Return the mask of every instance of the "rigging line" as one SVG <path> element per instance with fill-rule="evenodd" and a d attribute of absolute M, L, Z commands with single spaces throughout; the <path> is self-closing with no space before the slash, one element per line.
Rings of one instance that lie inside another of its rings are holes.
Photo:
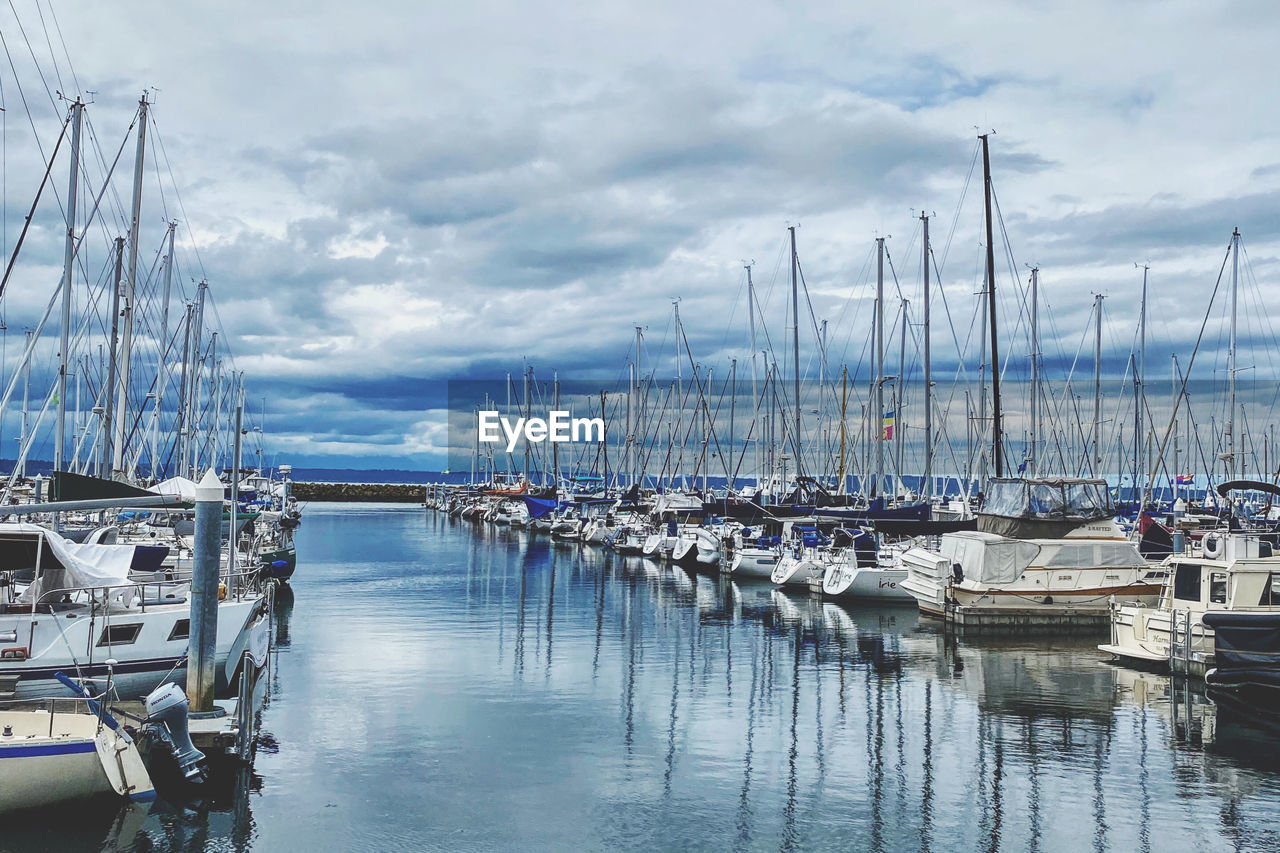
<path fill-rule="evenodd" d="M 1175 398 L 1170 420 L 1160 444 L 1155 459 L 1161 459 L 1165 452 L 1169 438 L 1176 424 L 1177 416 L 1182 397 L 1186 392 L 1186 388 L 1212 309 L 1215 298 L 1220 287 L 1227 262 L 1230 257 L 1231 248 L 1228 244 L 1220 269 L 1198 336 L 1185 372 L 1183 376 L 1179 395 Z M 1155 479 L 1156 471 L 1151 471 L 1146 480 L 1147 485 L 1144 490 L 1143 499 L 1144 505 L 1150 496 L 1151 484 Z M 1187 412 L 1191 412 L 1189 403 Z"/>
<path fill-rule="evenodd" d="M 973 177 L 981 147 L 980 139 L 975 141 L 971 161 L 953 217 L 948 236 L 944 244 L 942 257 L 940 261 L 935 258 L 935 264 L 939 269 L 944 267 L 955 235 L 965 199 Z"/>
<path fill-rule="evenodd" d="M 60 28 L 53 5 L 52 0 L 48 0 L 49 10 L 50 16 L 53 21 L 55 30 L 58 34 L 60 43 L 63 49 L 63 52 L 68 64 L 77 93 L 82 91 L 75 71 L 74 64 L 72 61 Z"/>
<path fill-rule="evenodd" d="M 198 241 L 189 224 L 192 220 L 186 212 L 185 207 L 172 164 L 169 158 L 153 110 L 151 124 L 152 134 L 165 161 L 166 166 L 182 218 L 187 226 L 186 230 L 191 238 L 191 247 L 201 271 L 201 277 L 207 281 L 208 277 L 198 246 Z"/>
<path fill-rule="evenodd" d="M 40 134 L 36 128 L 33 116 L 26 98 L 25 91 L 21 84 L 21 80 L 17 73 L 13 58 L 4 35 L 4 30 L 0 27 L 0 46 L 3 46 L 9 66 L 14 77 L 14 82 L 17 88 L 37 146 L 42 161 L 46 160 Z"/>
<path fill-rule="evenodd" d="M 11 0 L 9 0 L 9 5 L 32 60 L 44 88 L 56 115 L 60 112 L 57 105 L 57 99 L 50 88 L 44 73 L 37 58 L 33 47 L 26 33 L 25 28 Z"/>
<path fill-rule="evenodd" d="M 3 298 L 5 287 L 9 279 L 33 218 L 44 188 L 48 183 L 57 152 L 66 134 L 70 121 L 69 116 L 59 136 L 53 152 L 55 157 L 51 157 L 25 222 L 7 265 L 2 279 L 0 279 L 0 298 Z"/>
<path fill-rule="evenodd" d="M 53 64 L 55 74 L 58 80 L 58 90 L 61 94 L 65 88 L 62 80 L 60 71 L 49 34 L 40 2 L 36 0 L 36 8 L 51 60 Z"/>
<path fill-rule="evenodd" d="M 98 199 L 99 204 L 103 196 L 108 188 L 111 194 L 111 198 L 108 204 L 108 209 L 114 204 L 113 212 L 117 224 L 123 224 L 131 218 L 126 216 L 123 202 L 115 185 L 108 180 L 104 180 L 103 192 Z M 87 111 L 85 113 L 92 152 L 97 155 L 98 161 L 96 165 L 100 166 L 105 172 L 107 168 L 105 157 L 102 152 L 101 141 L 96 129 L 91 113 Z M 117 163 L 125 146 L 130 138 L 137 123 L 137 111 L 134 116 L 122 140 L 120 149 L 117 153 L 115 162 Z M 112 242 L 113 236 L 108 230 L 105 222 L 100 226 L 108 243 Z"/>

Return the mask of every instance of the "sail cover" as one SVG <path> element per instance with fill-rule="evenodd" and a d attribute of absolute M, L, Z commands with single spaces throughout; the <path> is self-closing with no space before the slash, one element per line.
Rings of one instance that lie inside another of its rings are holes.
<path fill-rule="evenodd" d="M 44 593 L 61 589 L 97 588 L 127 584 L 135 549 L 135 545 L 73 543 L 45 528 L 29 523 L 0 523 L 0 555 L 6 569 L 39 568 L 37 580 L 29 586 L 19 600 L 27 602 Z"/>
<path fill-rule="evenodd" d="M 196 499 L 196 483 L 189 479 L 182 477 L 175 477 L 159 483 L 152 487 L 150 491 L 158 494 L 179 496 L 183 501 L 194 503 Z"/>

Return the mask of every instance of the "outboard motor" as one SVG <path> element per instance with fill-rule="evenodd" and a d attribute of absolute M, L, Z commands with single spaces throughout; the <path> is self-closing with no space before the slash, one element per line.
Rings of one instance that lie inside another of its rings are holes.
<path fill-rule="evenodd" d="M 148 725 L 168 747 L 187 782 L 197 783 L 204 781 L 204 754 L 194 746 L 189 736 L 188 725 L 189 702 L 183 690 L 171 682 L 159 687 L 145 698 Z"/>

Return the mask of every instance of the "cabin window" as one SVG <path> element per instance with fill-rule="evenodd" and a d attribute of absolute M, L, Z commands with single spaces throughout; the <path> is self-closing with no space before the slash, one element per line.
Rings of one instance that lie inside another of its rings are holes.
<path fill-rule="evenodd" d="M 174 625 L 167 639 L 171 641 L 182 639 L 188 639 L 190 634 L 189 619 L 179 619 Z"/>
<path fill-rule="evenodd" d="M 1280 573 L 1271 573 L 1268 582 L 1264 586 L 1259 604 L 1262 606 L 1271 606 L 1280 605 Z"/>
<path fill-rule="evenodd" d="M 97 644 L 98 647 L 107 647 L 130 644 L 135 642 L 140 632 L 142 625 L 141 623 L 111 625 L 105 628 Z"/>
<path fill-rule="evenodd" d="M 1182 564 L 1175 567 L 1174 588 L 1174 598 L 1185 601 L 1200 601 L 1201 583 L 1201 567 L 1194 564 Z"/>
<path fill-rule="evenodd" d="M 1210 583 L 1209 602 L 1215 604 L 1227 604 L 1227 579 L 1225 573 L 1212 573 L 1210 577 Z"/>

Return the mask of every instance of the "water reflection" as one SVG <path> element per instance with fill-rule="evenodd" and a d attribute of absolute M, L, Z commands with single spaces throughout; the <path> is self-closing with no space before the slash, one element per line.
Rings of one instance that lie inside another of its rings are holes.
<path fill-rule="evenodd" d="M 1088 639 L 1011 641 L 957 638 L 921 624 L 912 609 L 852 607 L 771 588 L 556 543 L 544 558 L 524 533 L 504 530 L 496 539 L 510 548 L 520 585 L 516 642 L 545 642 L 548 662 L 554 627 L 556 667 L 546 666 L 543 682 L 566 697 L 590 699 L 617 671 L 622 713 L 618 741 L 628 779 L 637 784 L 626 819 L 621 802 L 586 795 L 594 824 L 573 837 L 627 846 L 693 844 L 790 849 L 832 843 L 856 830 L 869 850 L 981 849 L 986 850 L 1149 849 L 1175 827 L 1191 843 L 1240 842 L 1241 832 L 1273 830 L 1280 818 L 1276 776 L 1229 752 L 1231 740 L 1206 728 L 1208 715 L 1225 714 L 1199 695 L 1174 697 L 1172 687 L 1135 686 L 1139 674 L 1102 664 Z M 441 536 L 463 535 L 469 548 L 491 548 L 495 537 L 444 522 L 436 528 Z M 586 742 L 561 732 L 554 738 L 605 760 L 610 750 L 607 740 Z M 649 801 L 642 773 L 652 760 L 658 785 Z M 528 607 L 545 614 L 545 624 L 533 626 L 518 617 Z M 591 684 L 580 686 L 574 673 L 580 653 Z M 1235 774 L 1229 780 L 1220 771 L 1228 758 Z M 1242 739 L 1274 738 L 1251 729 Z"/>
<path fill-rule="evenodd" d="M 413 509 L 313 506 L 298 539 L 307 559 L 289 597 L 277 596 L 276 649 L 254 773 L 229 796 L 197 808 L 108 809 L 55 836 L 74 848 L 110 850 L 525 849 L 862 849 L 878 851 L 1275 850 L 1280 825 L 1280 749 L 1275 730 L 1212 702 L 1185 681 L 1104 665 L 1088 640 L 961 640 L 921 623 L 913 609 L 851 606 L 548 540 L 517 530 L 476 525 Z M 49 848 L 51 818 L 6 823 L 2 849 Z"/>

